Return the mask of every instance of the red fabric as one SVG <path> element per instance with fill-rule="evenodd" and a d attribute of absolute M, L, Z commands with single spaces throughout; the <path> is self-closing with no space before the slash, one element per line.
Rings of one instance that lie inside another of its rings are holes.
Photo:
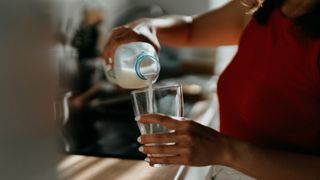
<path fill-rule="evenodd" d="M 319 39 L 308 39 L 297 36 L 297 29 L 292 21 L 284 16 L 278 9 L 273 14 L 267 25 L 261 25 L 257 23 L 255 19 L 251 21 L 244 32 L 240 43 L 238 52 L 233 60 L 220 77 L 218 84 L 218 93 L 220 105 L 220 130 L 224 134 L 261 145 L 295 151 L 320 153 L 320 73 L 317 65 L 317 61 L 320 51 L 320 43 Z"/>

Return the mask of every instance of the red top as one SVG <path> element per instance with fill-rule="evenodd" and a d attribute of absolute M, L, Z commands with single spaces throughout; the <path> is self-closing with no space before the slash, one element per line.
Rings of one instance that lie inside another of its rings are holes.
<path fill-rule="evenodd" d="M 218 85 L 218 91 L 220 106 L 220 115 L 221 121 L 220 128 L 221 132 L 227 135 L 261 145 L 293 151 L 312 153 L 320 152 L 320 74 L 317 62 L 320 51 L 320 39 L 313 39 L 299 38 L 293 22 L 284 16 L 279 10 L 275 10 L 267 25 L 261 25 L 253 18 L 244 32 L 240 43 L 238 52 L 234 59 L 221 76 Z"/>

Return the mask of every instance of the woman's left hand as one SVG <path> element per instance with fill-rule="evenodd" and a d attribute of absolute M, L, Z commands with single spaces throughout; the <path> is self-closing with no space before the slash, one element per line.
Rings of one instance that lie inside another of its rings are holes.
<path fill-rule="evenodd" d="M 175 132 L 160 134 L 145 134 L 140 137 L 139 140 L 142 145 L 139 149 L 142 152 L 149 155 L 145 160 L 151 164 L 177 164 L 182 165 L 203 166 L 215 164 L 225 164 L 228 160 L 228 152 L 229 142 L 227 137 L 210 128 L 190 120 L 177 120 L 167 116 L 159 114 L 147 114 L 140 117 L 139 123 L 157 123 Z M 164 145 L 160 143 L 175 143 L 172 145 Z M 152 156 L 152 154 L 157 154 L 157 156 Z M 159 157 L 161 156 L 168 156 L 166 157 Z M 153 145 L 158 144 L 160 145 Z"/>

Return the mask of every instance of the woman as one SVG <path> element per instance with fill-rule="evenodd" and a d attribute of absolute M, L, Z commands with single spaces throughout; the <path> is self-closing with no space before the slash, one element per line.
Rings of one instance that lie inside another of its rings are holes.
<path fill-rule="evenodd" d="M 143 115 L 140 119 L 141 123 L 159 123 L 176 131 L 173 133 L 163 134 L 143 135 L 138 139 L 143 146 L 139 149 L 146 154 L 176 154 L 172 157 L 149 157 L 145 160 L 150 163 L 179 164 L 200 166 L 220 164 L 231 167 L 258 179 L 320 179 L 320 173 L 320 54 L 320 3 L 316 0 L 267 0 L 263 2 L 256 0 L 244 0 L 242 1 L 233 1 L 222 8 L 199 16 L 191 17 L 173 16 L 154 19 L 143 19 L 114 30 L 106 48 L 104 56 L 108 63 L 112 63 L 114 51 L 119 44 L 135 41 L 144 41 L 149 42 L 159 49 L 159 41 L 169 46 L 182 47 L 190 46 L 195 47 L 209 47 L 213 46 L 239 44 L 239 49 L 237 55 L 221 76 L 218 83 L 218 92 L 220 107 L 220 133 L 192 121 L 177 121 L 167 116 L 156 114 Z M 145 146 L 147 143 L 176 142 L 171 146 Z M 252 17 L 247 14 L 252 13 Z"/>

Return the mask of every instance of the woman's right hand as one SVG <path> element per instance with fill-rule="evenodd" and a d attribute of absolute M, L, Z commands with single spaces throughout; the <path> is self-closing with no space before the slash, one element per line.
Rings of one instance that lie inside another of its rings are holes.
<path fill-rule="evenodd" d="M 113 29 L 111 34 L 105 46 L 103 55 L 106 63 L 109 67 L 113 67 L 114 55 L 117 48 L 117 47 L 123 44 L 134 42 L 138 41 L 147 42 L 153 45 L 157 51 L 158 53 L 160 49 L 160 45 L 158 39 L 156 35 L 156 29 L 152 26 L 151 21 L 151 19 L 145 18 L 144 19 L 140 19 L 138 20 L 123 26 L 118 27 Z"/>

